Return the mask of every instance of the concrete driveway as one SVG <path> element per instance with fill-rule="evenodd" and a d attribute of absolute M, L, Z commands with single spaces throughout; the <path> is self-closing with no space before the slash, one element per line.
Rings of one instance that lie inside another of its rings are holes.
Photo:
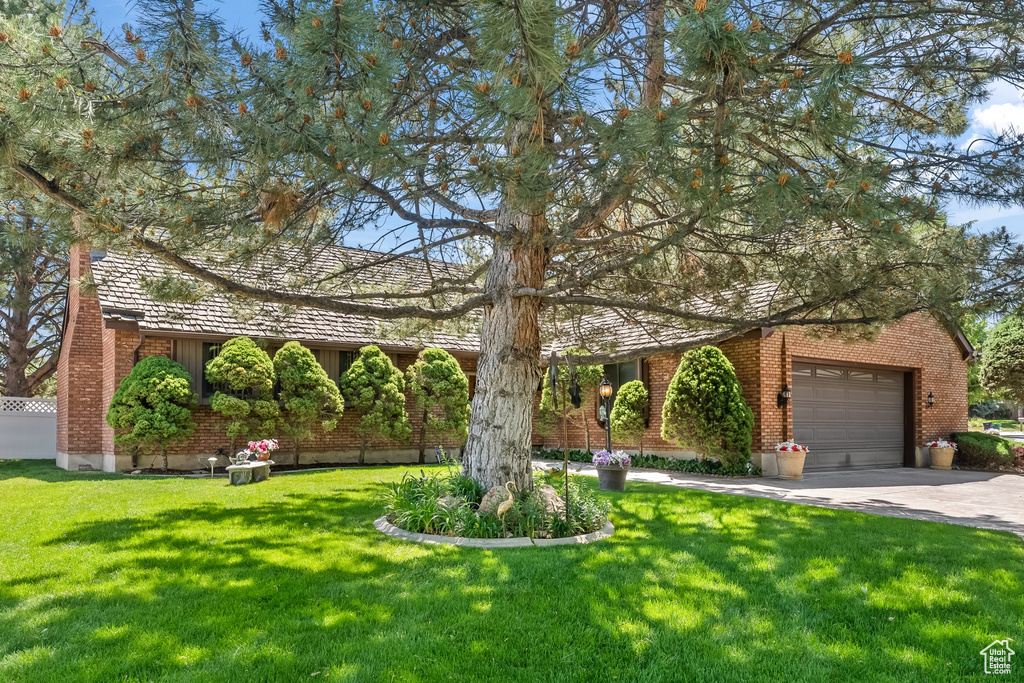
<path fill-rule="evenodd" d="M 648 470 L 630 470 L 627 480 L 657 483 L 720 493 L 769 498 L 794 503 L 857 511 L 888 516 L 950 523 L 987 529 L 1009 531 L 1024 538 L 1024 477 L 1012 474 L 904 468 L 835 472 L 807 473 L 802 481 L 787 481 L 771 478 L 727 478 Z M 596 469 L 586 464 L 579 473 L 596 476 Z M 545 461 L 546 465 L 559 466 L 561 462 Z M 570 464 L 570 472 L 582 466 Z"/>

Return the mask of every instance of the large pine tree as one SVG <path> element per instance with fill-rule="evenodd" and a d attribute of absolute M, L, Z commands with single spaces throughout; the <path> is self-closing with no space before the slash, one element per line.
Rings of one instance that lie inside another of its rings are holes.
<path fill-rule="evenodd" d="M 429 326 L 481 316 L 481 350 L 464 470 L 489 486 L 511 480 L 528 487 L 532 399 L 541 375 L 541 328 L 606 307 L 721 338 L 756 327 L 790 324 L 840 325 L 886 321 L 929 307 L 953 314 L 964 297 L 986 306 L 1016 281 L 1021 256 L 1001 236 L 977 237 L 945 222 L 947 199 L 1022 203 L 1020 137 L 981 139 L 960 148 L 969 109 L 997 81 L 1021 84 L 1024 10 L 1013 2 L 796 0 L 784 3 L 718 0 L 579 3 L 554 0 L 296 0 L 263 2 L 268 21 L 261 41 L 230 35 L 216 17 L 189 0 L 140 0 L 138 25 L 117 36 L 86 36 L 73 19 L 41 29 L 24 14 L 3 18 L 0 46 L 0 165 L 6 183 L 21 183 L 80 219 L 83 240 L 153 254 L 201 283 L 266 302 L 318 307 Z M 357 241 L 375 224 L 382 256 L 366 255 L 316 279 L 304 267 L 323 245 Z M 395 255 L 436 260 L 418 269 L 397 268 L 386 286 L 371 286 L 365 272 L 394 264 Z M 612 325 L 598 362 L 657 350 L 616 351 Z M 150 285 L 167 295 L 189 293 L 172 276 Z"/>

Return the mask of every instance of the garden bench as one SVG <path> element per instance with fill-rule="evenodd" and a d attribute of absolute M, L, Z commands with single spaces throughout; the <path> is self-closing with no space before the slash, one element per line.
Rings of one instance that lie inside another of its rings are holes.
<path fill-rule="evenodd" d="M 231 485 L 241 485 L 260 482 L 269 478 L 270 470 L 273 461 L 268 460 L 264 461 L 256 461 L 228 466 L 226 469 L 229 475 L 229 480 Z"/>

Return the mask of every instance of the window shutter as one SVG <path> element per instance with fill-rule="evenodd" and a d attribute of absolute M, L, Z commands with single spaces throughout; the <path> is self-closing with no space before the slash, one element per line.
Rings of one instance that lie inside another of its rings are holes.
<path fill-rule="evenodd" d="M 197 395 L 201 395 L 204 380 L 203 345 L 199 340 L 184 339 L 176 341 L 177 362 L 182 365 L 191 377 L 190 387 Z"/>
<path fill-rule="evenodd" d="M 339 377 L 338 366 L 339 368 L 339 356 L 341 352 L 330 350 L 322 350 L 316 349 L 313 354 L 317 356 L 318 361 L 331 380 L 336 382 Z"/>

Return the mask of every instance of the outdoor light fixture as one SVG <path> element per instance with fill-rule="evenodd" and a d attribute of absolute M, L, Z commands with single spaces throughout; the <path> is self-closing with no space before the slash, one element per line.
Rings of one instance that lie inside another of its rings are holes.
<path fill-rule="evenodd" d="M 927 397 L 926 399 L 927 405 L 928 408 L 932 407 L 935 403 L 936 398 L 932 392 L 930 392 Z"/>
<path fill-rule="evenodd" d="M 782 389 L 777 396 L 777 407 L 782 408 L 787 405 L 789 400 L 792 396 L 792 391 L 788 385 L 784 385 Z"/>
<path fill-rule="evenodd" d="M 602 399 L 601 411 L 606 433 L 606 450 L 611 453 L 611 428 L 610 419 L 611 403 L 610 399 L 613 393 L 613 386 L 605 376 L 602 380 L 599 386 L 599 393 Z"/>
<path fill-rule="evenodd" d="M 211 478 L 213 478 L 214 474 L 214 468 L 216 461 L 217 463 L 217 458 L 215 457 L 209 457 L 208 460 L 210 466 Z"/>

